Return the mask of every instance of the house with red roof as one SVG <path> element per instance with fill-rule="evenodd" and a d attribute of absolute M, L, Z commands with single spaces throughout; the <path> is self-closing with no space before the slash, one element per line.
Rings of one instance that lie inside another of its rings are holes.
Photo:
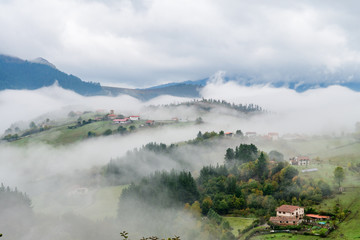
<path fill-rule="evenodd" d="M 313 222 L 318 221 L 329 220 L 330 218 L 330 216 L 326 216 L 314 214 L 306 214 L 307 219 L 308 217 L 308 222 Z"/>
<path fill-rule="evenodd" d="M 117 116 L 118 115 L 112 114 L 108 114 L 107 117 L 111 119 L 115 119 Z"/>
<path fill-rule="evenodd" d="M 126 118 L 122 119 L 115 119 L 114 118 L 113 123 L 118 124 L 123 124 L 131 122 L 130 121 L 130 119 L 129 118 Z"/>
<path fill-rule="evenodd" d="M 153 120 L 147 120 L 145 123 L 150 126 L 150 125 L 154 125 L 155 123 L 155 121 Z"/>
<path fill-rule="evenodd" d="M 276 217 L 270 217 L 270 221 L 274 224 L 283 226 L 292 225 L 297 225 L 303 221 L 304 215 L 304 208 L 298 206 L 288 205 L 282 205 L 276 209 Z"/>
<path fill-rule="evenodd" d="M 225 132 L 224 135 L 230 137 L 234 136 L 233 135 L 233 133 L 231 132 Z"/>

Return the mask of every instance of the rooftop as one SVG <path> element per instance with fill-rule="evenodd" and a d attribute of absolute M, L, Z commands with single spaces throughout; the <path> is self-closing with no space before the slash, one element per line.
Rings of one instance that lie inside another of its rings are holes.
<path fill-rule="evenodd" d="M 293 212 L 301 207 L 297 206 L 291 205 L 282 205 L 276 209 L 276 211 L 287 212 Z"/>

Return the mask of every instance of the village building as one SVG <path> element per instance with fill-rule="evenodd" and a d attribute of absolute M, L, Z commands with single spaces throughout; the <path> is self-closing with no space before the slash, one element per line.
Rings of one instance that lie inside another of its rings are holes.
<path fill-rule="evenodd" d="M 230 137 L 234 136 L 233 135 L 233 133 L 231 132 L 225 132 L 224 135 Z"/>
<path fill-rule="evenodd" d="M 303 220 L 304 216 L 304 208 L 298 206 L 288 205 L 282 205 L 276 209 L 276 217 L 271 217 L 270 220 L 273 224 L 284 226 L 291 225 L 296 225 L 300 224 Z"/>
<path fill-rule="evenodd" d="M 289 160 L 291 165 L 306 166 L 310 164 L 310 158 L 306 156 L 300 156 L 298 157 L 290 158 L 290 160 Z"/>
<path fill-rule="evenodd" d="M 114 114 L 113 114 L 109 114 L 106 116 L 110 119 L 114 119 L 118 116 Z"/>
<path fill-rule="evenodd" d="M 122 119 L 115 119 L 114 118 L 113 123 L 119 124 L 123 124 L 131 122 L 130 121 L 130 119 L 129 118 L 126 118 Z"/>
<path fill-rule="evenodd" d="M 329 220 L 330 218 L 330 216 L 326 216 L 314 214 L 306 214 L 307 219 L 309 219 L 306 221 L 310 222 L 323 221 Z"/>
<path fill-rule="evenodd" d="M 150 126 L 150 125 L 154 125 L 155 123 L 155 121 L 153 120 L 148 120 L 147 119 L 146 124 Z"/>
<path fill-rule="evenodd" d="M 140 116 L 131 116 L 128 118 L 132 121 L 136 121 L 140 120 Z"/>
<path fill-rule="evenodd" d="M 279 134 L 276 132 L 269 132 L 268 135 L 271 140 L 278 140 L 279 138 Z"/>

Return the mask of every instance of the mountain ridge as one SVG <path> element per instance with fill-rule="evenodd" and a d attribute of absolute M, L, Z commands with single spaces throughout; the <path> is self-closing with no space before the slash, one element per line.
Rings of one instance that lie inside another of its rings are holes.
<path fill-rule="evenodd" d="M 32 90 L 52 85 L 57 81 L 60 87 L 70 90 L 82 95 L 89 96 L 102 95 L 113 96 L 117 96 L 121 94 L 126 94 L 144 101 L 163 95 L 169 95 L 179 97 L 197 98 L 200 97 L 200 91 L 209 83 L 216 82 L 217 78 L 224 83 L 232 81 L 242 86 L 268 86 L 276 88 L 285 88 L 294 90 L 299 93 L 307 91 L 311 89 L 324 88 L 335 85 L 346 87 L 354 91 L 360 92 L 360 81 L 349 78 L 333 75 L 320 74 L 315 77 L 313 82 L 307 81 L 304 77 L 298 76 L 292 78 L 288 81 L 281 80 L 273 81 L 267 81 L 260 77 L 255 76 L 241 75 L 228 76 L 222 73 L 218 76 L 180 82 L 171 82 L 146 88 L 123 88 L 108 86 L 102 86 L 100 83 L 86 82 L 71 74 L 65 73 L 56 68 L 56 66 L 43 58 L 38 58 L 31 61 L 23 60 L 17 57 L 0 54 L 0 90 L 11 89 L 25 89 Z"/>
<path fill-rule="evenodd" d="M 67 74 L 59 70 L 45 59 L 37 60 L 38 62 L 23 60 L 19 58 L 5 55 L 0 55 L 0 90 L 11 89 L 18 89 L 16 90 L 25 89 L 32 90 L 52 85 L 57 81 L 62 88 L 72 90 L 82 95 L 97 95 L 102 93 L 102 89 L 99 83 L 86 82 L 71 74 Z"/>

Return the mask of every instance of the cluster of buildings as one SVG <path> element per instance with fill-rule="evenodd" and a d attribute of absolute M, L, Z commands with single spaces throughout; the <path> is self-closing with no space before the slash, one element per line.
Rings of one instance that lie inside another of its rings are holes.
<path fill-rule="evenodd" d="M 310 158 L 306 156 L 297 156 L 299 157 L 294 157 L 289 159 L 290 164 L 293 165 L 302 166 L 306 166 L 310 164 Z"/>
<path fill-rule="evenodd" d="M 304 221 L 312 223 L 312 222 L 329 220 L 330 218 L 329 216 L 325 216 L 314 214 L 305 214 L 304 212 L 304 208 L 299 206 L 289 205 L 282 205 L 276 209 L 276 216 L 272 217 L 270 217 L 270 222 L 271 222 L 276 225 L 282 226 L 297 225 L 303 222 Z"/>

